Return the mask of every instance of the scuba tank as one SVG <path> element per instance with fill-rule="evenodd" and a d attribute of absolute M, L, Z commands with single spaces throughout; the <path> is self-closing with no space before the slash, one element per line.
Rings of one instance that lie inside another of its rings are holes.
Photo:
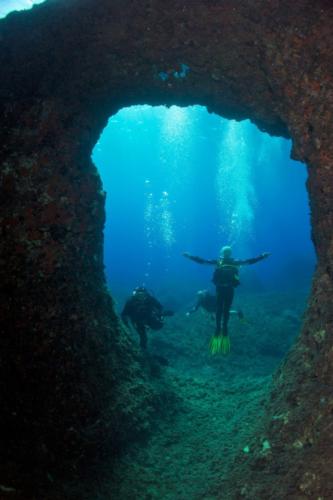
<path fill-rule="evenodd" d="M 233 263 L 233 260 L 229 259 L 228 260 L 224 259 L 219 259 L 218 263 L 213 275 L 212 282 L 217 286 L 235 287 L 240 284 L 238 270 L 239 272 L 238 266 Z"/>

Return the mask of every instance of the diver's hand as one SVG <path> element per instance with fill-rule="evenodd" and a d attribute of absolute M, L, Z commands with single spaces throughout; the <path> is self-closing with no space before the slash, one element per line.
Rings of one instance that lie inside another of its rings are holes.
<path fill-rule="evenodd" d="M 269 257 L 271 254 L 270 252 L 264 252 L 263 254 L 262 252 L 262 257 L 265 258 Z"/>

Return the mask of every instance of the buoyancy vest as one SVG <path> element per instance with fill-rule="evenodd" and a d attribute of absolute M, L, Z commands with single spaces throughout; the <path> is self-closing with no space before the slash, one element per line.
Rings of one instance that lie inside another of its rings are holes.
<path fill-rule="evenodd" d="M 136 317 L 145 323 L 149 327 L 154 330 L 158 330 L 162 328 L 164 324 L 163 317 L 161 311 L 158 307 L 155 300 L 151 295 L 146 292 L 137 292 L 134 297 L 135 305 L 135 309 Z"/>
<path fill-rule="evenodd" d="M 216 268 L 214 272 L 212 282 L 217 286 L 228 286 L 235 287 L 240 284 L 238 270 L 239 272 L 238 265 L 234 264 L 232 260 L 219 259 Z"/>
<path fill-rule="evenodd" d="M 150 296 L 145 292 L 138 291 L 134 296 L 132 300 L 133 300 L 134 308 L 137 313 L 142 314 L 146 314 L 149 309 L 149 304 Z"/>

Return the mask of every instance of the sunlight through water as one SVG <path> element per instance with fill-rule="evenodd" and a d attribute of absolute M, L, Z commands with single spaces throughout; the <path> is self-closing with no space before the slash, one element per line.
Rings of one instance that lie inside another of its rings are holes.
<path fill-rule="evenodd" d="M 44 2 L 45 0 L 1 0 L 0 3 L 0 18 L 7 16 L 10 12 L 15 11 L 31 9 L 33 6 Z"/>
<path fill-rule="evenodd" d="M 227 124 L 223 123 L 223 134 L 220 143 L 216 178 L 217 194 L 217 199 L 222 221 L 219 229 L 221 234 L 225 237 L 229 244 L 233 245 L 241 240 L 246 240 L 251 239 L 253 232 L 254 207 L 256 202 L 251 175 L 251 160 L 250 151 L 253 147 L 249 140 L 247 132 L 249 124 L 230 121 Z"/>
<path fill-rule="evenodd" d="M 290 159 L 290 141 L 273 137 L 261 132 L 248 121 L 237 122 L 219 117 L 199 105 L 184 108 L 143 105 L 122 109 L 110 119 L 93 152 L 93 160 L 98 167 L 106 194 L 106 223 L 104 232 L 105 244 L 104 250 L 107 279 L 116 283 L 143 283 L 156 288 L 168 280 L 175 281 L 181 276 L 185 287 L 192 279 L 193 267 L 187 266 L 182 257 L 183 251 L 209 258 L 215 258 L 223 245 L 230 244 L 239 258 L 247 258 L 269 250 L 275 257 L 275 266 L 257 267 L 254 272 L 263 280 L 268 280 L 271 272 L 278 280 L 291 275 L 285 270 L 289 266 L 299 266 L 313 259 L 313 250 L 311 246 L 308 202 L 305 187 L 306 173 L 305 166 Z M 196 270 L 198 279 L 208 276 L 204 267 Z M 288 241 L 288 245 L 281 245 L 282 241 Z"/>

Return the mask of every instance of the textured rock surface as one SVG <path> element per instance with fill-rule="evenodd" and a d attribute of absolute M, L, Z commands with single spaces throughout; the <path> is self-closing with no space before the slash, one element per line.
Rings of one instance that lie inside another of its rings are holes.
<path fill-rule="evenodd" d="M 1 207 L 0 288 L 1 346 L 0 381 L 1 401 L 1 456 L 3 481 L 12 486 L 19 471 L 24 478 L 29 461 L 40 471 L 39 481 L 48 481 L 56 464 L 62 463 L 74 474 L 81 464 L 95 456 L 102 442 L 110 449 L 121 432 L 137 432 L 147 424 L 154 393 L 145 382 L 145 376 L 114 315 L 111 300 L 105 289 L 102 258 L 103 192 L 89 155 L 110 115 L 127 104 L 201 104 L 228 118 L 249 118 L 263 130 L 293 138 L 293 157 L 308 163 L 313 232 L 318 262 L 309 309 L 299 340 L 278 373 L 261 436 L 253 436 L 255 453 L 234 466 L 234 476 L 224 482 L 222 498 L 329 498 L 332 490 L 332 361 L 333 312 L 332 303 L 333 209 L 332 205 L 333 167 L 332 7 L 330 1 L 284 0 L 207 0 L 189 2 L 153 0 L 142 2 L 135 0 L 50 0 L 29 12 L 11 15 L 0 23 Z M 269 453 L 262 454 L 262 436 L 272 444 Z"/>

